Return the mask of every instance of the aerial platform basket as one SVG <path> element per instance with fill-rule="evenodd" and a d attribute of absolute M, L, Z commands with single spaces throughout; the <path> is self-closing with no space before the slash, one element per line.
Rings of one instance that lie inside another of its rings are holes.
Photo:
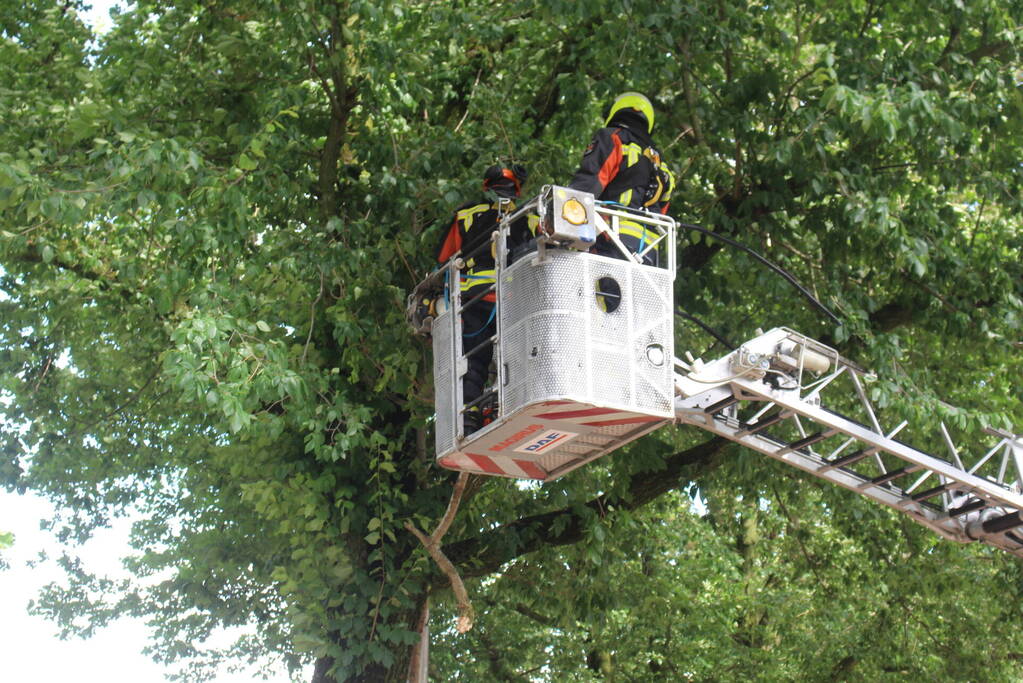
<path fill-rule="evenodd" d="M 436 412 L 436 451 L 438 464 L 454 470 L 549 481 L 674 420 L 673 326 L 674 222 L 670 217 L 596 204 L 591 195 L 548 185 L 536 199 L 505 216 L 495 237 L 497 335 L 484 342 L 494 344 L 494 383 L 481 402 L 496 402 L 497 418 L 468 437 L 463 430 L 462 376 L 467 366 L 459 312 L 464 304 L 456 287 L 447 288 L 448 310 L 432 321 Z M 511 224 L 531 213 L 540 217 L 539 240 L 516 259 L 506 247 Z M 646 235 L 637 253 L 624 247 L 618 236 L 622 222 Z M 601 232 L 614 257 L 598 255 L 587 250 Z M 447 265 L 446 282 L 457 282 L 464 261 L 456 257 Z"/>

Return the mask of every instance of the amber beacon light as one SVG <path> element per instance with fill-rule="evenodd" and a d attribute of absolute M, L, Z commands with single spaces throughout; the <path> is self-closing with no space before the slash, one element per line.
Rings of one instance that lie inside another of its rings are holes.
<path fill-rule="evenodd" d="M 582 203 L 574 198 L 570 198 L 562 205 L 562 218 L 566 221 L 574 225 L 581 225 L 587 223 L 587 217 L 586 210 Z"/>

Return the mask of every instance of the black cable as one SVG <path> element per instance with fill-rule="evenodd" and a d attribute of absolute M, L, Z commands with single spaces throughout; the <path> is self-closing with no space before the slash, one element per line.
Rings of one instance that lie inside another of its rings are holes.
<path fill-rule="evenodd" d="M 675 312 L 675 315 L 685 320 L 692 322 L 698 326 L 708 334 L 731 351 L 735 350 L 738 347 L 698 318 L 678 307 Z"/>
<path fill-rule="evenodd" d="M 677 223 L 681 227 L 696 231 L 722 241 L 749 254 L 761 263 L 777 273 L 785 279 L 810 301 L 813 306 L 828 316 L 838 325 L 842 325 L 843 321 L 821 303 L 790 274 L 785 270 L 769 261 L 754 250 L 723 235 L 714 232 L 701 226 L 685 223 Z"/>

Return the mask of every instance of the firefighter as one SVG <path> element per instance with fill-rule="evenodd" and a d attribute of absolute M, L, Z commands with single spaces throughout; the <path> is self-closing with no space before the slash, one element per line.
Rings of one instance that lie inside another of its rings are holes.
<path fill-rule="evenodd" d="M 492 337 L 496 334 L 495 293 L 492 289 L 475 302 L 466 304 L 495 284 L 495 253 L 491 240 L 502 214 L 514 210 L 513 200 L 521 195 L 521 186 L 529 174 L 523 166 L 516 164 L 509 167 L 495 165 L 486 169 L 483 179 L 483 190 L 493 195 L 483 197 L 480 201 L 463 205 L 457 209 L 437 251 L 436 260 L 442 265 L 458 252 L 465 261 L 460 286 L 461 298 L 464 307 L 462 313 L 462 340 L 463 354 L 467 354 L 467 371 L 463 379 L 463 400 L 467 406 L 482 396 L 489 377 L 489 369 L 493 356 Z M 480 404 L 465 409 L 464 431 L 467 435 L 479 429 L 485 420 Z M 512 225 L 509 246 L 527 241 L 533 228 L 531 221 L 521 220 Z"/>
<path fill-rule="evenodd" d="M 618 96 L 611 106 L 603 128 L 599 129 L 586 149 L 579 167 L 569 184 L 571 188 L 590 192 L 599 200 L 617 203 L 629 208 L 666 213 L 676 180 L 651 139 L 654 122 L 654 110 L 648 98 L 638 92 L 627 92 Z M 632 252 L 640 252 L 653 237 L 638 223 L 623 220 L 620 224 L 619 238 Z M 610 240 L 602 236 L 595 245 L 595 251 L 603 255 L 623 258 Z M 644 262 L 650 265 L 657 265 L 657 253 L 652 251 L 644 256 Z"/>

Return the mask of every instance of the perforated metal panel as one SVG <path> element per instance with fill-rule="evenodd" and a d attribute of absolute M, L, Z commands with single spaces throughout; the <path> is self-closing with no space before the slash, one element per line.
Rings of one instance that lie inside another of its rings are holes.
<path fill-rule="evenodd" d="M 456 380 L 454 363 L 455 321 L 453 314 L 449 312 L 440 316 L 434 321 L 432 330 L 433 368 L 436 414 L 435 444 L 437 453 L 447 452 L 454 448 L 456 437 L 456 427 L 455 418 L 457 411 L 455 394 Z"/>
<path fill-rule="evenodd" d="M 665 271 L 582 252 L 552 249 L 542 261 L 534 257 L 522 259 L 504 272 L 500 285 L 501 329 L 506 374 L 500 403 L 508 413 L 537 401 L 558 398 L 664 417 L 673 417 L 671 276 Z M 612 279 L 621 291 L 620 303 L 610 312 L 600 305 L 598 297 L 598 280 Z"/>

